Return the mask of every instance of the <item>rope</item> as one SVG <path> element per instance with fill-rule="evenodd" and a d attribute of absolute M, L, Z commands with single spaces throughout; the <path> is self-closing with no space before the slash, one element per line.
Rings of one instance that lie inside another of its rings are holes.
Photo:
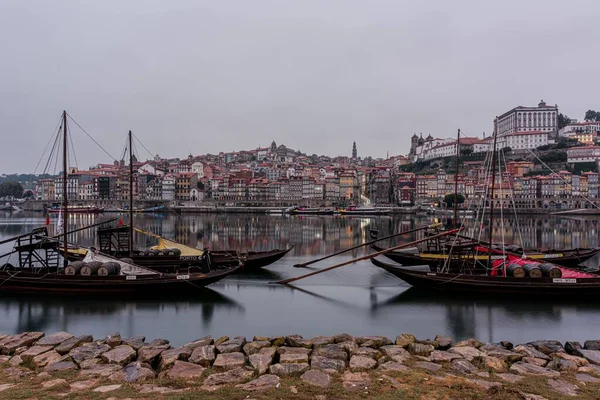
<path fill-rule="evenodd" d="M 148 149 L 135 134 L 132 133 L 133 137 L 137 140 L 146 151 L 150 154 L 151 158 L 155 157 L 154 156 L 153 153 L 151 153 Z"/>
<path fill-rule="evenodd" d="M 89 138 L 99 147 L 112 159 L 114 160 L 115 158 L 94 139 L 85 129 L 78 124 L 78 122 L 73 119 L 70 114 L 67 113 L 67 115 L 71 121 L 73 121 Z"/>

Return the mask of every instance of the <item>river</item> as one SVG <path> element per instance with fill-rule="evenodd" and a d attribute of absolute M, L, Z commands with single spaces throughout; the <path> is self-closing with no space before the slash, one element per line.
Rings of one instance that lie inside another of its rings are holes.
<path fill-rule="evenodd" d="M 385 235 L 432 223 L 432 217 L 403 215 L 371 218 L 331 216 L 274 216 L 251 214 L 135 215 L 134 224 L 141 228 L 188 245 L 200 248 L 243 250 L 263 250 L 296 246 L 289 254 L 259 273 L 231 276 L 192 296 L 170 299 L 158 294 L 155 299 L 134 300 L 108 296 L 104 298 L 66 297 L 0 296 L 0 333 L 65 330 L 75 334 L 92 334 L 97 338 L 119 331 L 124 338 L 143 334 L 150 340 L 163 336 L 175 344 L 182 344 L 205 335 L 222 336 L 282 335 L 296 333 L 309 337 L 345 332 L 355 335 L 383 335 L 393 338 L 401 332 L 409 332 L 421 338 L 433 338 L 436 334 L 447 335 L 457 340 L 473 337 L 490 342 L 509 340 L 518 343 L 539 339 L 582 340 L 598 338 L 591 334 L 600 328 L 600 302 L 580 302 L 576 299 L 540 298 L 473 299 L 424 295 L 366 260 L 299 281 L 293 286 L 273 285 L 271 281 L 296 276 L 366 254 L 368 249 L 355 250 L 306 268 L 295 268 L 294 264 L 308 261 L 370 240 L 369 230 L 374 229 Z M 523 216 L 496 218 L 493 238 L 511 243 L 521 243 L 527 248 L 598 247 L 600 217 Z M 44 225 L 45 220 L 41 214 L 0 213 L 0 240 Z M 117 217 L 113 214 L 71 216 L 69 230 Z M 94 245 L 95 230 L 85 230 L 74 234 L 73 240 L 84 245 Z M 467 219 L 467 234 L 476 235 L 481 224 Z M 136 244 L 140 247 L 152 245 L 154 240 L 136 234 Z M 587 265 L 596 267 L 600 261 L 592 258 Z M 0 252 L 10 251 L 10 246 L 2 245 Z M 484 225 L 482 236 L 486 239 L 488 227 Z M 54 218 L 49 228 L 52 232 L 57 222 Z M 402 240 L 408 241 L 418 236 L 409 236 Z"/>

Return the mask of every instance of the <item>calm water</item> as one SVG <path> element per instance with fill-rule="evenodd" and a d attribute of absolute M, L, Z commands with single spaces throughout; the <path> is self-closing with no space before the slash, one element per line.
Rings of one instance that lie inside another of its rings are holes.
<path fill-rule="evenodd" d="M 384 235 L 431 223 L 432 217 L 399 216 L 370 218 L 323 216 L 281 216 L 222 214 L 178 216 L 174 214 L 135 216 L 135 224 L 141 228 L 195 247 L 216 249 L 259 250 L 296 246 L 287 256 L 256 274 L 230 277 L 193 296 L 175 299 L 160 297 L 150 300 L 132 300 L 108 296 L 104 299 L 28 297 L 0 297 L 0 334 L 32 330 L 50 332 L 60 330 L 99 337 L 119 331 L 124 336 L 144 335 L 149 339 L 164 337 L 179 345 L 204 335 L 254 336 L 299 333 L 306 337 L 343 332 L 359 335 L 383 335 L 393 337 L 401 332 L 409 332 L 421 337 L 432 337 L 440 333 L 458 339 L 473 337 L 486 341 L 508 340 L 521 342 L 538 339 L 581 340 L 596 338 L 600 322 L 600 303 L 580 302 L 576 299 L 550 298 L 491 300 L 424 296 L 393 276 L 365 261 L 302 280 L 293 287 L 274 285 L 270 281 L 296 276 L 366 254 L 368 249 L 354 251 L 302 269 L 292 266 L 369 240 L 369 229 L 377 229 Z M 531 217 L 520 216 L 494 225 L 494 237 L 531 248 L 591 247 L 599 245 L 599 218 Z M 0 214 L 0 240 L 45 224 L 41 214 Z M 73 216 L 70 229 L 116 217 L 108 214 L 100 216 Z M 94 244 L 95 231 L 88 230 L 77 233 L 73 240 L 86 245 Z M 153 245 L 153 241 L 137 235 L 136 241 L 140 246 Z M 468 234 L 477 235 L 474 221 L 470 220 Z M 10 251 L 10 246 L 2 245 L 0 252 Z M 590 260 L 589 265 L 598 265 L 599 260 Z M 402 240 L 408 241 L 418 236 L 409 236 Z"/>

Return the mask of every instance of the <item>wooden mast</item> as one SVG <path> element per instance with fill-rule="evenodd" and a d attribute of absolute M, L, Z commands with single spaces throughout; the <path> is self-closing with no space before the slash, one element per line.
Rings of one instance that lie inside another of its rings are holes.
<path fill-rule="evenodd" d="M 67 160 L 67 117 L 66 110 L 63 110 L 63 122 L 62 120 L 63 128 L 63 206 L 63 220 L 62 220 L 64 256 L 63 257 L 63 266 L 67 268 L 68 262 L 67 254 L 68 244 L 67 236 L 68 216 L 68 202 L 67 181 L 68 177 L 67 168 L 68 163 Z"/>
<path fill-rule="evenodd" d="M 458 225 L 458 180 L 459 166 L 460 144 L 460 129 L 458 129 L 457 137 L 456 154 L 456 169 L 455 173 L 454 208 L 454 222 L 455 226 Z"/>
<path fill-rule="evenodd" d="M 129 181 L 129 256 L 132 257 L 133 255 L 133 161 L 132 138 L 132 133 L 130 129 L 128 134 L 129 146 L 129 162 L 130 166 Z"/>
<path fill-rule="evenodd" d="M 494 125 L 494 133 L 492 153 L 492 184 L 490 192 L 490 216 L 489 235 L 489 239 L 488 241 L 490 246 L 488 258 L 488 268 L 491 268 L 491 264 L 492 254 L 491 249 L 493 242 L 493 232 L 494 210 L 494 190 L 495 184 L 496 164 L 496 156 L 497 134 L 497 123 L 498 117 L 495 118 Z"/>

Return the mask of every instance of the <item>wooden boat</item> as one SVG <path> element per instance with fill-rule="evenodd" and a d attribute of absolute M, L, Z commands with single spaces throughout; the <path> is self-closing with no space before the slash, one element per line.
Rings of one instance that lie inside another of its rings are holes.
<path fill-rule="evenodd" d="M 461 253 L 454 251 L 451 256 L 449 252 L 433 251 L 421 252 L 419 248 L 406 249 L 408 250 L 393 251 L 386 253 L 385 256 L 397 263 L 405 266 L 420 265 L 429 265 L 434 270 L 442 266 L 447 263 L 448 258 L 450 258 L 451 267 L 455 267 L 460 262 L 465 261 L 465 258 L 473 258 L 480 261 L 484 261 L 488 259 L 488 254 Z M 529 259 L 557 264 L 564 266 L 573 268 L 590 259 L 600 252 L 598 248 L 591 249 L 587 248 L 579 248 L 575 249 L 553 250 L 542 251 L 526 250 L 525 253 Z M 380 251 L 385 250 L 385 248 L 375 245 L 371 247 L 376 251 Z M 495 255 L 491 258 L 497 258 L 500 256 Z"/>
<path fill-rule="evenodd" d="M 387 215 L 391 213 L 391 208 L 378 208 L 362 206 L 351 206 L 344 209 L 340 209 L 339 211 L 341 215 Z"/>
<path fill-rule="evenodd" d="M 160 205 L 160 206 L 149 207 L 145 208 L 135 208 L 131 211 L 134 213 L 156 213 L 166 211 L 166 209 L 164 205 Z M 120 208 L 116 210 L 120 212 L 125 212 L 129 213 L 129 209 L 127 208 Z"/>
<path fill-rule="evenodd" d="M 329 207 L 315 207 L 311 208 L 307 207 L 298 207 L 288 211 L 294 215 L 332 215 L 336 212 L 333 208 Z"/>
<path fill-rule="evenodd" d="M 592 296 L 597 297 L 600 293 L 600 276 L 571 270 L 564 267 L 559 267 L 570 274 L 563 273 L 562 278 L 541 277 L 537 278 L 527 277 L 511 277 L 484 275 L 434 272 L 408 268 L 399 265 L 395 265 L 372 258 L 372 263 L 403 280 L 416 288 L 424 290 L 452 292 L 488 294 L 513 294 L 530 295 L 534 294 Z"/>
<path fill-rule="evenodd" d="M 277 249 L 265 251 L 252 251 L 246 252 L 222 250 L 211 250 L 210 252 L 213 263 L 226 265 L 238 262 L 238 260 L 242 260 L 244 265 L 240 272 L 254 271 L 261 268 L 272 264 L 280 259 L 293 249 L 293 245 L 286 249 Z"/>
<path fill-rule="evenodd" d="M 95 206 L 67 206 L 68 213 L 80 213 L 93 214 L 100 213 L 104 212 L 104 208 Z M 47 212 L 51 214 L 55 214 L 64 213 L 65 208 L 61 206 L 46 207 Z"/>

